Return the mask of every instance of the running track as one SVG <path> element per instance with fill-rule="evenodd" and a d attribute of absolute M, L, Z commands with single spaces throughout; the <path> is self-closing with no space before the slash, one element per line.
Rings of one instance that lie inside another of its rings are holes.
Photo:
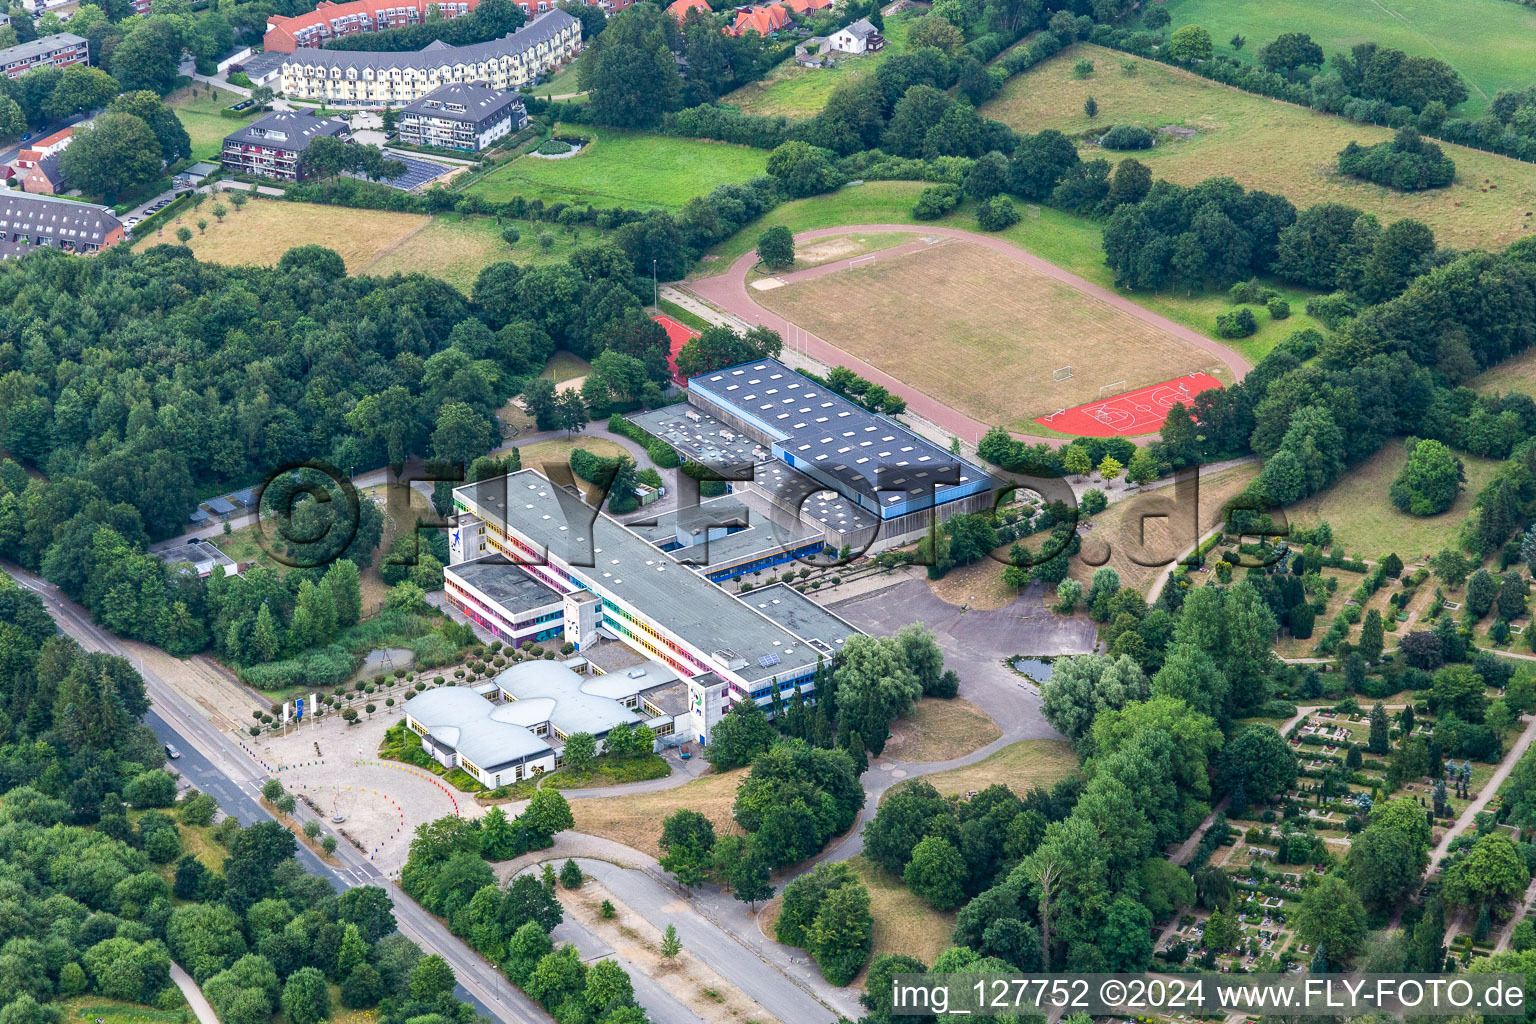
<path fill-rule="evenodd" d="M 843 365 L 905 399 L 912 412 L 959 436 L 973 441 L 992 427 L 947 406 L 928 395 L 800 328 L 755 301 L 745 277 L 758 260 L 754 250 L 740 256 L 724 273 L 692 282 L 690 290 L 746 322 L 767 326 L 780 332 L 790 344 L 797 336 L 805 341 L 807 354 L 829 366 Z M 794 237 L 797 244 L 820 238 L 859 232 L 918 232 L 925 235 L 955 238 L 984 246 L 1110 305 L 1220 359 L 1232 374 L 1233 382 L 1241 381 L 1252 367 L 1249 362 L 1233 350 L 1189 328 L 1158 315 L 1119 294 L 1069 272 L 1000 238 L 958 229 L 907 224 L 841 225 L 799 233 Z M 858 256 L 779 276 L 787 284 L 844 270 Z M 875 254 L 880 260 L 926 246 L 918 241 L 879 251 Z"/>

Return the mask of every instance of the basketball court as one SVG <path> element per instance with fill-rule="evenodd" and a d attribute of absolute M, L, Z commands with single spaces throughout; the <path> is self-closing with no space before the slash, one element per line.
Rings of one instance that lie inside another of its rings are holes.
<path fill-rule="evenodd" d="M 699 336 L 699 332 L 688 327 L 670 316 L 663 314 L 652 317 L 667 333 L 669 341 L 669 364 L 672 370 L 674 380 L 679 386 L 686 387 L 686 380 L 682 378 L 677 369 L 677 357 L 682 348 L 692 339 Z"/>
<path fill-rule="evenodd" d="M 1188 406 L 1200 392 L 1224 386 L 1215 377 L 1202 371 L 1133 391 L 1104 398 L 1036 418 L 1034 422 L 1062 433 L 1093 437 L 1147 434 L 1160 429 L 1173 405 L 1180 402 Z M 1101 391 L 1110 390 L 1125 382 L 1104 385 Z M 1070 375 L 1072 368 L 1062 368 Z"/>

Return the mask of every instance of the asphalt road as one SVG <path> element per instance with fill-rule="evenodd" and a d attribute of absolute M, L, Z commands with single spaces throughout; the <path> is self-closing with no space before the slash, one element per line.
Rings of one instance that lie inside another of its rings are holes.
<path fill-rule="evenodd" d="M 51 583 L 5 562 L 1 567 L 21 585 L 39 594 L 62 632 L 74 638 L 84 649 L 126 657 L 143 676 L 153 706 L 144 719 L 163 741 L 174 745 L 183 755 L 171 763 L 201 789 L 213 795 L 223 809 L 245 825 L 272 818 L 256 799 L 267 775 L 208 721 L 164 679 L 145 669 L 134 642 L 118 639 L 95 625 L 84 610 L 67 599 Z M 340 865 L 329 865 L 300 843 L 298 858 L 308 870 L 328 880 L 339 892 L 353 886 L 378 885 L 391 892 L 398 929 L 422 947 L 447 959 L 459 982 L 455 993 L 478 1012 L 507 1024 L 547 1024 L 552 1018 L 507 981 L 494 967 L 450 933 L 444 925 L 409 898 L 395 893 L 390 883 L 361 853 L 344 843 L 336 850 Z M 301 821 L 312 816 L 301 803 L 297 816 Z"/>

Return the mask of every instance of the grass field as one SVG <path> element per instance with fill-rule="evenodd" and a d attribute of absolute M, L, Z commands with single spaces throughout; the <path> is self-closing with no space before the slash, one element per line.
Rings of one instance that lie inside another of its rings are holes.
<path fill-rule="evenodd" d="M 205 83 L 180 89 L 167 96 L 165 101 L 175 112 L 190 137 L 193 158 L 200 160 L 216 160 L 222 151 L 223 138 L 255 118 L 255 114 L 237 119 L 222 116 L 220 111 L 242 99 L 237 94 L 215 88 Z"/>
<path fill-rule="evenodd" d="M 523 267 L 564 261 L 576 246 L 593 241 L 598 236 L 594 228 L 579 229 L 573 234 L 553 225 L 516 221 L 499 222 L 494 218 L 450 213 L 432 216 L 429 222 L 352 272 L 379 275 L 420 272 L 440 277 L 468 295 L 481 270 L 494 262 L 511 261 Z M 522 236 L 516 245 L 508 246 L 501 234 L 506 226 L 516 226 Z M 548 247 L 539 242 L 540 235 L 550 238 Z"/>
<path fill-rule="evenodd" d="M 869 891 L 873 923 L 871 959 L 882 954 L 899 953 L 917 957 L 928 965 L 950 946 L 956 920 L 955 913 L 936 910 L 914 895 L 899 877 L 888 874 L 861 855 L 850 859 L 849 865 Z"/>
<path fill-rule="evenodd" d="M 764 172 L 768 151 L 720 143 L 584 127 L 574 130 L 594 140 L 573 157 L 551 160 L 527 154 L 503 165 L 466 189 L 493 202 L 503 202 L 516 195 L 584 205 L 681 208 L 692 197 L 705 194 L 720 184 L 745 181 Z"/>
<path fill-rule="evenodd" d="M 1468 386 L 1482 393 L 1504 393 L 1515 391 L 1536 395 L 1536 348 L 1532 348 L 1493 367 L 1468 382 Z"/>
<path fill-rule="evenodd" d="M 1011 744 L 975 764 L 953 770 L 922 776 L 942 795 L 963 795 L 971 791 L 979 791 L 995 783 L 1005 784 L 1021 797 L 1037 786 L 1048 789 L 1061 779 L 1076 772 L 1079 761 L 1065 740 L 1031 739 Z"/>
<path fill-rule="evenodd" d="M 924 224 L 913 219 L 911 209 L 924 185 L 912 182 L 874 182 L 861 186 L 845 187 L 829 195 L 782 204 L 716 247 L 692 276 L 720 274 L 730 261 L 752 249 L 765 228 L 783 224 L 795 232 L 845 225 L 876 224 Z M 1022 222 L 999 234 L 1013 243 L 1103 287 L 1112 287 L 1114 274 L 1103 263 L 1102 228 L 1094 221 L 1045 207 L 1024 206 Z M 1232 307 L 1222 295 L 1185 296 L 1174 293 L 1124 293 L 1140 305 L 1214 338 L 1215 318 Z M 1259 331 L 1249 338 L 1226 343 L 1255 363 L 1292 331 L 1310 327 L 1322 330 L 1321 324 L 1302 312 L 1308 292 L 1268 282 L 1289 300 L 1295 313 L 1286 321 L 1273 321 L 1263 312 L 1258 313 Z M 979 232 L 974 215 L 974 204 L 967 202 L 951 215 L 932 223 Z M 1051 433 L 1043 428 L 1031 427 L 1035 432 Z"/>
<path fill-rule="evenodd" d="M 868 232 L 827 237 L 797 244 L 794 263 L 791 267 L 772 270 L 763 269 L 761 264 L 748 272 L 748 281 L 807 269 L 898 246 L 915 240 L 919 236 L 914 232 Z"/>
<path fill-rule="evenodd" d="M 885 18 L 883 32 L 887 41 L 886 48 L 874 54 L 844 58 L 834 68 L 820 69 L 800 67 L 792 59 L 783 61 L 762 80 L 746 84 L 722 98 L 721 102 L 734 105 L 747 114 L 796 118 L 811 118 L 823 109 L 832 91 L 843 81 L 856 81 L 871 74 L 891 55 L 904 52 L 907 33 L 914 15 L 900 14 Z"/>
<path fill-rule="evenodd" d="M 1154 129 L 1170 124 L 1196 129 L 1194 137 L 1183 140 L 1165 138 L 1152 150 L 1126 154 L 1102 151 L 1092 143 L 1083 144 L 1082 155 L 1115 159 L 1131 154 L 1149 166 L 1155 176 L 1187 185 L 1212 176 L 1229 175 L 1245 186 L 1285 195 L 1299 208 L 1322 202 L 1347 203 L 1388 221 L 1411 216 L 1433 227 L 1439 242 L 1461 248 L 1500 248 L 1536 229 L 1536 217 L 1526 219 L 1525 212 L 1536 209 L 1536 165 L 1442 143 L 1458 168 L 1453 186 L 1407 195 L 1337 174 L 1336 156 L 1351 140 L 1367 144 L 1391 138 L 1390 129 L 1360 124 L 1236 90 L 1160 64 L 1087 44 L 1079 44 L 1011 80 L 982 112 L 1026 132 L 1054 128 L 1074 137 L 1126 122 Z M 1087 79 L 1076 79 L 1071 68 L 1080 57 L 1092 60 L 1097 70 Z M 1090 121 L 1083 112 L 1084 100 L 1091 94 L 1099 105 L 1098 115 Z M 1484 192 L 1484 178 L 1497 187 Z M 1122 65 L 1136 68 L 1128 75 Z"/>
<path fill-rule="evenodd" d="M 1172 18 L 1171 29 L 1197 23 L 1210 31 L 1218 53 L 1253 62 L 1260 47 L 1285 31 L 1307 32 L 1328 54 L 1346 50 L 1359 42 L 1372 41 L 1415 55 L 1436 57 L 1454 66 L 1467 84 L 1470 99 L 1456 111 L 1479 117 L 1497 91 L 1522 89 L 1531 83 L 1531 39 L 1536 30 L 1536 11 L 1504 0 L 1393 0 L 1389 3 L 1339 3 L 1332 0 L 1268 0 L 1264 3 L 1234 3 L 1229 0 L 1168 0 L 1165 6 Z M 1227 41 L 1236 33 L 1246 36 L 1249 43 L 1240 51 L 1234 51 Z"/>
<path fill-rule="evenodd" d="M 1001 735 L 1001 731 L 986 713 L 970 702 L 960 698 L 951 699 L 921 698 L 910 715 L 893 723 L 882 757 L 907 762 L 917 763 L 948 760 L 966 755 L 990 743 Z"/>
<path fill-rule="evenodd" d="M 1219 365 L 1213 357 L 1153 326 L 993 250 L 967 242 L 949 240 L 902 255 L 753 294 L 758 302 L 832 343 L 976 419 L 1016 428 L 1038 416 L 1094 399 L 1103 383 L 1125 379 L 1124 391 Z M 1051 378 L 1056 367 L 1083 362 L 1088 352 L 1095 366 L 1058 383 Z"/>
<path fill-rule="evenodd" d="M 1351 470 L 1325 491 L 1285 508 L 1290 522 L 1308 528 L 1325 519 L 1332 528 L 1336 546 L 1342 544 L 1351 555 L 1375 560 L 1395 551 L 1405 562 L 1455 546 L 1455 537 L 1479 490 L 1490 481 L 1500 463 L 1460 454 L 1467 478 L 1452 508 L 1437 516 L 1417 517 L 1400 511 L 1390 503 L 1389 489 L 1406 461 L 1406 452 L 1400 442 L 1391 441 L 1375 456 Z"/>
<path fill-rule="evenodd" d="M 591 363 L 569 351 L 561 350 L 552 355 L 540 375 L 546 376 L 558 383 L 584 377 L 591 371 Z"/>
<path fill-rule="evenodd" d="M 740 768 L 729 772 L 707 775 L 676 788 L 654 793 L 570 800 L 576 831 L 607 837 L 659 859 L 660 851 L 658 844 L 663 819 L 678 807 L 688 807 L 711 819 L 717 835 L 738 833 L 732 814 L 736 788 L 745 779 L 749 768 Z"/>
<path fill-rule="evenodd" d="M 180 1009 L 164 1011 L 139 1004 L 124 1002 L 97 995 L 82 995 L 54 1004 L 65 1022 L 89 1022 L 100 1020 L 108 1024 L 184 1024 L 189 1012 Z"/>
<path fill-rule="evenodd" d="M 578 71 L 578 61 L 572 60 L 553 78 L 533 89 L 533 95 L 547 99 L 558 96 L 571 96 L 579 92 Z"/>

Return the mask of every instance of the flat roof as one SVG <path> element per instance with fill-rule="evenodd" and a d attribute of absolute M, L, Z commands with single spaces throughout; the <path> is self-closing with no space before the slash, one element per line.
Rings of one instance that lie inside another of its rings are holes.
<path fill-rule="evenodd" d="M 690 391 L 733 409 L 742 419 L 759 427 L 787 455 L 862 493 L 871 494 L 883 507 L 936 495 L 943 488 L 964 486 L 989 477 L 988 473 L 884 416 L 872 413 L 774 359 L 766 358 L 696 376 L 689 381 Z"/>
<path fill-rule="evenodd" d="M 745 681 L 756 682 L 814 667 L 820 653 L 773 621 L 659 550 L 637 533 L 602 513 L 596 513 L 576 496 L 558 489 L 536 470 L 525 469 L 513 474 L 456 488 L 455 497 L 470 504 L 479 516 L 494 525 L 514 529 L 576 570 L 580 574 L 707 655 L 730 650 L 746 660 L 746 666 L 733 670 Z"/>
<path fill-rule="evenodd" d="M 553 605 L 563 604 L 563 595 L 536 579 L 501 555 L 488 555 L 477 559 L 460 563 L 446 567 L 459 579 L 483 593 L 513 615 L 522 614 Z"/>
<path fill-rule="evenodd" d="M 826 488 L 819 482 L 782 462 L 775 460 L 754 466 L 754 483 L 772 496 L 781 506 L 797 510 L 801 519 L 845 533 L 874 528 L 878 523 L 877 518 L 840 493 Z"/>
<path fill-rule="evenodd" d="M 746 602 L 787 629 L 804 639 L 825 645 L 823 653 L 830 657 L 840 652 L 847 638 L 862 633 L 859 629 L 787 584 L 778 583 L 771 586 L 755 589 L 742 597 Z"/>
<path fill-rule="evenodd" d="M 758 441 L 705 412 L 684 402 L 659 409 L 628 415 L 630 421 L 677 448 L 687 457 L 714 467 L 743 466 L 752 464 L 768 457 L 770 453 Z"/>
<path fill-rule="evenodd" d="M 65 47 L 74 47 L 87 43 L 84 38 L 68 32 L 63 32 L 41 37 L 0 50 L 0 64 L 7 64 L 21 60 L 28 60 L 47 55 Z"/>

